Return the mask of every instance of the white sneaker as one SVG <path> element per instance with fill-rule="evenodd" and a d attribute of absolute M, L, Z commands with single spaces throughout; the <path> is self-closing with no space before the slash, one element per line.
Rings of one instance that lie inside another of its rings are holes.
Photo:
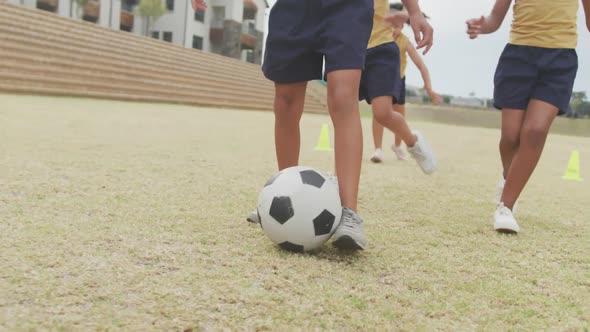
<path fill-rule="evenodd" d="M 363 250 L 367 247 L 368 242 L 364 233 L 363 221 L 354 210 L 347 208 L 343 208 L 340 224 L 333 234 L 334 240 L 333 245 L 339 249 L 352 250 Z"/>
<path fill-rule="evenodd" d="M 252 211 L 246 219 L 246 220 L 251 223 L 260 224 L 260 217 L 257 210 Z"/>
<path fill-rule="evenodd" d="M 494 228 L 497 232 L 504 233 L 516 233 L 521 232 L 518 223 L 517 223 L 511 210 L 504 206 L 505 205 L 501 202 L 498 206 L 495 212 L 494 216 L 495 220 L 494 224 Z"/>
<path fill-rule="evenodd" d="M 392 151 L 396 154 L 397 159 L 403 161 L 408 160 L 408 157 L 404 151 L 401 147 L 402 146 L 397 146 L 394 144 L 392 144 L 391 147 Z"/>
<path fill-rule="evenodd" d="M 496 199 L 495 202 L 498 206 L 499 205 L 501 201 L 506 180 L 504 179 L 502 175 L 501 176 L 497 185 Z M 518 200 L 517 200 L 514 205 L 512 211 L 513 215 L 516 215 L 516 213 L 518 206 Z"/>
<path fill-rule="evenodd" d="M 381 163 L 383 160 L 383 153 L 381 149 L 376 149 L 374 153 L 370 159 L 373 163 Z"/>
<path fill-rule="evenodd" d="M 430 146 L 423 136 L 420 132 L 415 131 L 413 133 L 417 138 L 415 145 L 411 147 L 408 147 L 408 151 L 411 155 L 416 161 L 422 170 L 426 174 L 430 174 L 434 172 L 436 168 L 437 161 L 435 156 Z"/>

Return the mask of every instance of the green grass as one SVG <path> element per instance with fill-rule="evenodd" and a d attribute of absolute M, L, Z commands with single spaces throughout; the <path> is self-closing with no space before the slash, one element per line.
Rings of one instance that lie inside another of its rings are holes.
<path fill-rule="evenodd" d="M 364 117 L 365 151 L 359 205 L 370 243 L 367 251 L 352 255 L 342 254 L 328 245 L 316 254 L 291 254 L 276 249 L 257 226 L 247 224 L 243 218 L 254 208 L 260 187 L 275 170 L 272 113 L 265 113 L 77 99 L 0 95 L 0 330 L 279 330 L 582 330 L 590 328 L 590 186 L 590 138 L 551 135 L 544 156 L 523 195 L 518 217 L 523 231 L 519 236 L 497 235 L 492 229 L 493 198 L 500 165 L 497 150 L 498 130 L 413 121 L 411 126 L 424 130 L 438 155 L 441 168 L 432 176 L 424 176 L 413 162 L 397 162 L 389 152 L 384 163 L 376 166 L 366 161 L 371 152 L 370 121 Z M 330 121 L 323 115 L 304 115 L 301 162 L 329 172 L 333 167 L 333 154 L 313 151 L 322 124 Z M 571 150 L 580 150 L 584 183 L 562 181 Z"/>

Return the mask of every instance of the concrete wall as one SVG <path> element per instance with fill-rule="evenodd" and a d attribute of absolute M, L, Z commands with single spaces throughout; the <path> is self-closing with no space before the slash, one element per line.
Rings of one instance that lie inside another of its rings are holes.
<path fill-rule="evenodd" d="M 185 40 L 184 46 L 188 48 L 192 48 L 192 44 L 193 36 L 199 36 L 203 38 L 203 50 L 207 51 L 211 50 L 209 35 L 209 30 L 210 24 L 212 17 L 212 11 L 210 10 L 205 11 L 204 22 L 201 22 L 194 19 L 194 12 L 191 5 L 189 0 L 188 6 L 188 10 L 186 12 L 186 18 L 187 22 Z"/>
<path fill-rule="evenodd" d="M 70 15 L 70 11 L 71 1 L 69 0 L 59 0 L 58 3 L 58 14 L 62 16 L 69 17 Z"/>
<path fill-rule="evenodd" d="M 256 16 L 256 30 L 261 32 L 266 31 L 265 28 L 265 15 L 266 7 L 265 0 L 255 0 L 256 5 L 258 6 L 258 10 Z"/>
<path fill-rule="evenodd" d="M 184 35 L 185 15 L 187 11 L 188 0 L 175 0 L 174 5 L 174 10 L 169 12 L 158 18 L 152 23 L 149 32 L 150 35 L 152 31 L 160 31 L 160 39 L 163 39 L 163 32 L 172 32 L 172 42 L 178 45 L 184 45 Z M 144 26 L 147 23 L 143 22 Z"/>
<path fill-rule="evenodd" d="M 239 22 L 242 22 L 243 12 L 243 1 L 239 0 L 212 0 L 209 5 L 209 7 L 218 6 L 226 6 L 225 15 L 226 15 L 225 20 L 231 20 Z"/>

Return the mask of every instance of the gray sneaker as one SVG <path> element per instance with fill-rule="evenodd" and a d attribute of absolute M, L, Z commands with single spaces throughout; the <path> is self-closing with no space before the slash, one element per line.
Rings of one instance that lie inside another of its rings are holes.
<path fill-rule="evenodd" d="M 257 210 L 252 211 L 246 219 L 246 220 L 251 223 L 260 224 L 260 218 L 258 213 Z"/>
<path fill-rule="evenodd" d="M 343 208 L 342 215 L 340 223 L 333 236 L 334 240 L 333 245 L 339 249 L 358 250 L 364 250 L 366 247 L 368 242 L 364 234 L 363 221 L 354 210 L 347 208 Z"/>

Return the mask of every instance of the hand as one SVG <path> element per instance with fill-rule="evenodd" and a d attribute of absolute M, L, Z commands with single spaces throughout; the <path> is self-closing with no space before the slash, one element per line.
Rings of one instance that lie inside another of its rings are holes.
<path fill-rule="evenodd" d="M 410 19 L 411 26 L 415 36 L 416 44 L 417 42 L 416 48 L 418 49 L 425 48 L 423 55 L 427 54 L 433 44 L 433 29 L 424 16 L 420 11 L 419 13 L 411 16 Z"/>
<path fill-rule="evenodd" d="M 467 28 L 467 35 L 468 33 L 470 39 L 475 39 L 476 37 L 482 33 L 482 29 L 483 25 L 485 22 L 485 18 L 486 17 L 482 16 L 479 18 L 475 19 L 471 19 L 467 21 L 466 20 Z"/>
<path fill-rule="evenodd" d="M 205 0 L 192 0 L 192 6 L 195 11 L 198 10 L 203 10 L 203 11 L 207 9 L 207 4 L 206 6 Z"/>
<path fill-rule="evenodd" d="M 438 94 L 432 90 L 427 90 L 427 94 L 428 94 L 431 100 L 434 105 L 439 105 L 443 102 L 443 98 Z"/>
<path fill-rule="evenodd" d="M 385 16 L 384 20 L 389 27 L 396 28 L 403 28 L 403 24 L 404 24 L 408 21 L 409 17 L 409 16 L 406 12 L 402 11 L 398 11 L 389 14 Z"/>

